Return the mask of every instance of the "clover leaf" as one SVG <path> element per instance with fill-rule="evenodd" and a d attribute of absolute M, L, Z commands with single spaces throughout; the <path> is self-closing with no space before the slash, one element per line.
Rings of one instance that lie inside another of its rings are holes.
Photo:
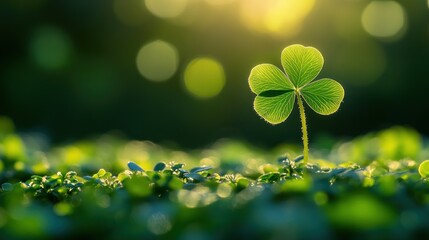
<path fill-rule="evenodd" d="M 321 71 L 324 61 L 322 54 L 315 48 L 296 44 L 287 47 L 282 51 L 281 58 L 282 65 L 285 72 L 283 72 L 277 67 L 271 64 L 261 64 L 254 67 L 251 71 L 249 78 L 249 85 L 252 91 L 257 95 L 254 101 L 254 108 L 257 113 L 268 122 L 272 124 L 278 124 L 286 120 L 292 111 L 296 97 L 300 111 L 302 124 L 304 148 L 304 161 L 306 164 L 308 157 L 308 142 L 306 122 L 304 108 L 301 98 L 316 112 L 322 115 L 328 115 L 337 111 L 344 97 L 344 89 L 337 81 L 327 78 L 313 81 Z"/>

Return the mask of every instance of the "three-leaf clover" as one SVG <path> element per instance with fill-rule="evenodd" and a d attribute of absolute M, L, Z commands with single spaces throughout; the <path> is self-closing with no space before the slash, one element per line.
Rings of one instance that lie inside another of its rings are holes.
<path fill-rule="evenodd" d="M 278 124 L 286 120 L 289 116 L 293 109 L 296 97 L 300 111 L 302 124 L 304 147 L 304 162 L 307 162 L 308 156 L 308 142 L 306 122 L 304 108 L 301 98 L 316 112 L 322 115 L 328 115 L 337 111 L 344 97 L 344 89 L 337 81 L 327 78 L 313 81 L 320 72 L 323 66 L 324 60 L 322 54 L 315 48 L 296 44 L 286 47 L 282 52 L 281 57 L 281 61 L 285 74 L 277 67 L 271 64 L 262 64 L 258 65 L 252 69 L 249 78 L 249 84 L 252 91 L 257 95 L 254 101 L 254 108 L 257 113 L 268 122 L 272 124 Z"/>

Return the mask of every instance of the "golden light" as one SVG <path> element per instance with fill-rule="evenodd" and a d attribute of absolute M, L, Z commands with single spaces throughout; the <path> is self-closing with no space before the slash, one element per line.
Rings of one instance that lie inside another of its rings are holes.
<path fill-rule="evenodd" d="M 163 18 L 173 18 L 178 16 L 186 9 L 188 2 L 188 0 L 145 0 L 145 4 L 148 10 L 153 14 L 158 17 Z"/>
<path fill-rule="evenodd" d="M 137 55 L 136 62 L 138 70 L 142 76 L 148 79 L 153 81 L 158 82 L 164 81 L 168 79 L 176 72 L 178 65 L 179 58 L 178 53 L 175 47 L 168 43 L 161 40 L 156 40 L 145 45 L 140 49 Z"/>
<path fill-rule="evenodd" d="M 220 93 L 223 88 L 225 84 L 225 75 L 223 67 L 219 62 L 213 59 L 209 58 L 197 58 L 190 62 L 187 66 L 185 70 L 184 77 L 184 81 L 186 89 L 193 95 L 199 98 L 210 98 L 214 97 Z"/>
<path fill-rule="evenodd" d="M 1 141 L 3 141 L 2 146 L 2 154 L 6 157 L 10 159 L 20 159 L 24 157 L 25 155 L 25 146 L 23 140 L 17 135 L 12 134 L 14 135 L 8 135 Z"/>
<path fill-rule="evenodd" d="M 211 192 L 209 188 L 201 186 L 197 186 L 193 191 L 183 189 L 179 191 L 177 195 L 178 201 L 185 205 L 186 207 L 191 208 L 201 207 L 206 206 L 211 204 L 217 200 L 217 196 L 216 194 Z"/>
<path fill-rule="evenodd" d="M 222 5 L 229 4 L 235 1 L 236 0 L 204 0 L 211 5 L 218 6 Z"/>
<path fill-rule="evenodd" d="M 233 189 L 229 183 L 223 183 L 218 186 L 216 193 L 220 198 L 226 198 L 230 196 L 232 192 Z"/>
<path fill-rule="evenodd" d="M 86 155 L 80 148 L 72 146 L 70 146 L 65 148 L 64 148 L 62 153 L 65 163 L 72 165 L 77 165 L 82 163 L 86 157 Z"/>
<path fill-rule="evenodd" d="M 387 38 L 395 37 L 399 35 L 405 28 L 405 22 L 406 18 L 404 9 L 400 4 L 394 1 L 374 1 L 369 3 L 363 11 L 361 19 L 363 27 L 369 34 L 376 37 Z"/>
<path fill-rule="evenodd" d="M 305 18 L 310 12 L 315 4 L 315 0 L 273 0 L 269 1 L 253 0 L 242 0 L 240 8 L 240 16 L 243 23 L 248 28 L 259 32 L 268 33 L 278 36 L 285 37 L 290 37 L 295 35 L 299 32 L 302 23 Z"/>

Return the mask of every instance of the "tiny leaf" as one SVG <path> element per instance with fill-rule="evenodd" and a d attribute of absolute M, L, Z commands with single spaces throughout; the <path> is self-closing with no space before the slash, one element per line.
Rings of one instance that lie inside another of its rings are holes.
<path fill-rule="evenodd" d="M 261 175 L 258 179 L 259 182 L 266 183 L 271 183 L 279 181 L 282 175 L 280 174 L 282 173 L 275 172 L 271 172 L 273 173 L 268 173 Z"/>
<path fill-rule="evenodd" d="M 294 160 L 294 162 L 301 162 L 299 161 L 303 160 L 304 156 L 302 155 L 297 156 Z"/>
<path fill-rule="evenodd" d="M 131 161 L 129 161 L 127 165 L 130 170 L 133 171 L 139 171 L 143 172 L 144 170 L 139 166 L 135 163 Z"/>
<path fill-rule="evenodd" d="M 179 169 L 183 168 L 184 164 L 178 163 L 180 164 L 176 164 L 170 168 L 172 168 L 172 170 L 181 170 Z"/>
<path fill-rule="evenodd" d="M 281 57 L 281 61 L 284 69 L 287 75 L 294 85 L 294 86 L 298 88 L 303 86 L 307 84 L 313 80 L 317 76 L 321 70 L 323 66 L 324 60 L 322 55 L 316 48 L 310 47 L 305 47 L 301 45 L 296 44 L 286 47 L 282 52 Z"/>
<path fill-rule="evenodd" d="M 429 160 L 427 160 L 423 161 L 420 165 L 419 164 L 418 171 L 422 178 L 423 177 L 429 177 Z"/>
<path fill-rule="evenodd" d="M 287 79 L 285 74 L 281 70 L 275 66 L 271 64 L 261 64 L 254 67 L 251 71 L 249 78 L 249 85 L 251 89 L 254 93 L 259 95 L 264 92 L 275 90 L 293 90 L 293 84 Z"/>
<path fill-rule="evenodd" d="M 157 163 L 154 167 L 154 171 L 161 171 L 165 169 L 166 165 L 165 163 L 161 162 Z"/>
<path fill-rule="evenodd" d="M 322 115 L 328 115 L 333 113 L 337 111 L 344 97 L 344 89 L 339 83 L 334 80 L 325 78 L 311 83 L 303 87 L 300 91 L 304 99 L 311 108 L 316 112 Z"/>
<path fill-rule="evenodd" d="M 286 120 L 290 114 L 293 108 L 295 99 L 295 94 L 293 91 L 289 91 L 277 96 L 264 96 L 260 95 L 256 96 L 254 103 L 254 108 L 256 112 L 268 122 L 272 124 L 278 124 Z"/>
<path fill-rule="evenodd" d="M 196 167 L 191 169 L 190 172 L 191 173 L 196 173 L 209 170 L 213 168 L 208 166 L 204 166 L 202 167 Z"/>
<path fill-rule="evenodd" d="M 196 173 L 186 173 L 183 175 L 187 178 L 190 178 L 199 182 L 205 181 L 204 180 L 204 179 L 200 174 Z"/>
<path fill-rule="evenodd" d="M 89 176 L 84 176 L 83 178 L 88 181 L 90 181 L 94 179 L 93 177 Z"/>
<path fill-rule="evenodd" d="M 1 187 L 3 190 L 4 191 L 12 191 L 13 189 L 13 184 L 9 183 L 5 182 L 7 183 L 3 183 L 1 186 Z"/>

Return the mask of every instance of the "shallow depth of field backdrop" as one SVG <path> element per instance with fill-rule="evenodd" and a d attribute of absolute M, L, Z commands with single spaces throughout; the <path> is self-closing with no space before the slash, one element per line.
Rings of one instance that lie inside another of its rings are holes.
<path fill-rule="evenodd" d="M 325 66 L 319 76 L 335 78 L 345 87 L 346 97 L 339 111 L 331 116 L 320 116 L 308 111 L 310 143 L 333 137 L 351 137 L 396 125 L 408 126 L 425 135 L 429 135 L 427 93 L 429 86 L 429 0 L 376 1 L 360 0 L 110 0 L 86 1 L 4 0 L 0 2 L 0 115 L 11 118 L 20 133 L 40 134 L 50 142 L 67 142 L 116 130 L 131 139 L 148 139 L 158 143 L 189 148 L 201 147 L 223 137 L 242 139 L 260 146 L 272 147 L 282 142 L 300 142 L 300 128 L 297 110 L 286 123 L 273 127 L 261 120 L 252 109 L 253 95 L 248 86 L 247 78 L 252 67 L 265 62 L 280 66 L 280 52 L 286 46 L 297 43 L 318 48 L 325 57 Z"/>

